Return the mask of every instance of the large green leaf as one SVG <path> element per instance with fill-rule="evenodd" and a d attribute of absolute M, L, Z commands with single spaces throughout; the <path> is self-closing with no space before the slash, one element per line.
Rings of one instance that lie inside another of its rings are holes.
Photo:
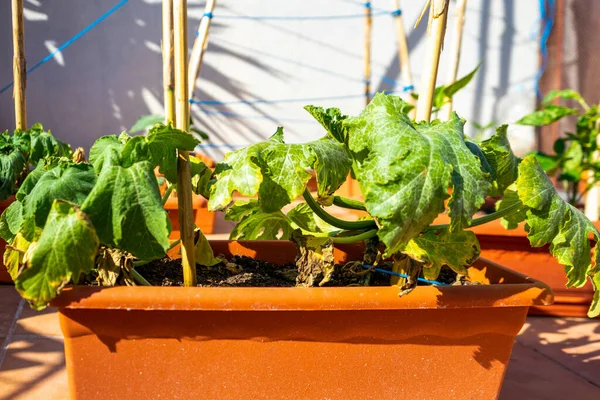
<path fill-rule="evenodd" d="M 260 153 L 260 162 L 263 168 L 263 180 L 259 189 L 259 203 L 263 211 L 268 213 L 277 211 L 295 199 L 302 195 L 311 176 L 308 171 L 313 165 L 315 161 L 315 155 L 306 144 L 285 144 L 283 140 L 283 129 L 279 128 L 277 132 L 269 139 L 268 144 Z"/>
<path fill-rule="evenodd" d="M 448 204 L 452 220 L 449 230 L 456 231 L 469 225 L 472 216 L 484 201 L 491 179 L 488 174 L 483 172 L 480 160 L 468 150 L 464 140 L 463 123 L 455 114 L 449 122 L 413 125 L 407 115 L 402 112 L 406 109 L 406 103 L 396 96 L 377 94 L 359 117 L 350 118 L 345 122 L 349 129 L 349 146 L 354 156 L 355 163 L 354 168 L 366 202 L 367 211 L 376 218 L 380 228 L 378 236 L 386 245 L 388 254 L 402 250 L 409 241 L 425 229 L 444 208 L 444 201 L 448 196 L 448 189 L 452 186 L 452 196 Z"/>
<path fill-rule="evenodd" d="M 347 116 L 342 114 L 338 108 L 329 108 L 325 110 L 321 107 L 311 106 L 313 105 L 308 105 L 303 108 L 307 111 L 324 127 L 331 137 L 341 143 L 345 143 L 347 138 L 347 131 L 343 124 L 343 120 L 347 118 Z"/>
<path fill-rule="evenodd" d="M 109 136 L 104 136 L 96 140 L 90 149 L 89 154 L 89 161 L 94 167 L 96 173 L 100 173 L 101 168 L 104 164 L 105 158 L 112 155 L 114 150 L 119 153 L 125 145 L 121 139 L 116 135 L 107 135 Z M 128 140 L 128 138 L 124 140 Z"/>
<path fill-rule="evenodd" d="M 480 251 L 479 243 L 475 234 L 471 231 L 465 231 L 451 232 L 446 229 L 439 231 L 428 230 L 422 235 L 410 241 L 406 247 L 402 252 L 406 254 L 413 259 L 423 263 L 423 273 L 426 279 L 436 280 L 443 265 L 445 265 L 451 268 L 457 273 L 466 275 L 468 267 L 479 257 Z"/>
<path fill-rule="evenodd" d="M 23 171 L 26 164 L 25 158 L 20 150 L 16 149 L 7 154 L 0 153 L 0 201 L 6 200 L 8 197 L 16 192 L 16 184 L 18 178 Z"/>
<path fill-rule="evenodd" d="M 168 217 L 163 207 L 159 190 L 152 163 L 145 161 L 138 162 L 126 167 L 120 165 L 121 160 L 117 152 L 114 148 L 111 154 L 107 154 L 96 184 L 82 206 L 82 210 L 87 213 L 93 223 L 102 244 L 130 252 L 136 257 L 144 259 L 161 258 L 169 247 L 169 238 Z"/>
<path fill-rule="evenodd" d="M 76 204 L 81 205 L 94 186 L 96 180 L 96 176 L 91 165 L 83 163 L 75 163 L 64 161 L 56 166 L 46 171 L 40 177 L 27 195 L 21 196 L 23 205 L 24 218 L 33 220 L 36 227 L 43 227 L 54 200 L 65 200 Z M 29 241 L 33 238 L 29 235 L 25 235 Z"/>
<path fill-rule="evenodd" d="M 261 142 L 239 150 L 228 153 L 223 161 L 217 164 L 214 173 L 217 179 L 210 189 L 210 198 L 208 203 L 208 207 L 210 211 L 224 210 L 229 206 L 232 200 L 232 195 L 235 190 L 243 196 L 253 196 L 257 194 L 263 179 L 260 167 L 255 162 L 261 149 L 267 146 L 267 142 Z"/>
<path fill-rule="evenodd" d="M 487 160 L 494 172 L 495 177 L 490 195 L 495 196 L 499 196 L 517 179 L 518 173 L 518 167 L 520 160 L 512 151 L 507 135 L 507 125 L 503 125 L 497 128 L 495 135 L 486 140 L 481 143 L 481 148 Z"/>
<path fill-rule="evenodd" d="M 156 166 L 160 166 L 159 172 L 163 174 L 171 183 L 177 183 L 177 150 L 193 151 L 199 143 L 197 139 L 191 135 L 183 131 L 176 129 L 169 125 L 156 125 L 150 132 L 146 138 L 149 152 L 151 156 L 150 161 Z M 136 161 L 140 161 L 140 157 L 133 159 Z"/>
<path fill-rule="evenodd" d="M 284 240 L 289 239 L 292 231 L 288 218 L 280 211 L 270 213 L 262 212 L 256 199 L 245 202 L 238 201 L 227 210 L 226 219 L 237 222 L 237 224 L 230 234 L 230 240 L 276 240 L 280 239 Z"/>
<path fill-rule="evenodd" d="M 55 138 L 50 132 L 43 131 L 42 125 L 36 124 L 39 128 L 32 127 L 30 134 L 31 145 L 28 161 L 33 164 L 37 163 L 40 159 L 53 156 L 60 157 L 70 155 L 71 151 L 70 146 Z"/>
<path fill-rule="evenodd" d="M 598 264 L 600 260 L 596 246 L 592 249 L 588 238 L 592 236 L 596 242 L 600 239 L 600 234 L 591 222 L 578 210 L 561 199 L 551 182 L 537 162 L 533 155 L 528 155 L 520 164 L 517 183 L 519 199 L 529 208 L 526 215 L 526 227 L 531 245 L 537 247 L 550 243 L 550 251 L 560 264 L 564 265 L 567 278 L 567 287 L 580 287 L 584 285 L 588 277 L 594 282 L 598 283 Z M 600 304 L 595 302 L 589 312 L 590 317 L 600 315 Z"/>
<path fill-rule="evenodd" d="M 34 309 L 43 309 L 61 290 L 70 281 L 77 282 L 81 274 L 88 273 L 92 270 L 99 243 L 93 227 L 83 212 L 76 206 L 67 202 L 57 201 L 52 206 L 46 225 L 33 251 L 26 261 L 26 266 L 16 279 L 15 286 L 23 298 L 29 301 Z"/>
<path fill-rule="evenodd" d="M 518 121 L 517 120 L 517 124 L 525 125 L 538 126 L 542 126 L 550 124 L 566 116 L 576 114 L 579 112 L 575 109 L 561 106 L 553 105 L 552 104 L 547 106 L 543 109 L 532 113 L 525 116 Z"/>

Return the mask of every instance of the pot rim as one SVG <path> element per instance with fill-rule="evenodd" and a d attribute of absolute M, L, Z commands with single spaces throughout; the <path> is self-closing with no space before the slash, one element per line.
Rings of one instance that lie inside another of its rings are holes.
<path fill-rule="evenodd" d="M 400 297 L 398 288 L 394 286 L 372 287 L 194 287 L 150 287 L 136 286 L 102 287 L 78 286 L 65 288 L 62 293 L 49 304 L 59 308 L 80 309 L 226 311 L 323 311 L 368 310 L 435 309 L 460 308 L 510 307 L 528 307 L 534 305 L 548 305 L 553 303 L 553 293 L 549 286 L 540 281 L 511 270 L 485 259 L 478 259 L 468 271 L 485 281 L 490 276 L 492 284 L 461 286 L 419 286 L 407 295 Z M 266 251 L 270 254 L 289 254 L 288 260 L 293 260 L 296 253 L 295 244 L 285 241 L 244 241 L 210 240 L 211 245 L 220 252 L 253 256 L 262 251 Z M 354 245 L 338 245 L 336 249 L 336 260 L 344 260 L 347 252 L 356 252 L 358 247 Z"/>

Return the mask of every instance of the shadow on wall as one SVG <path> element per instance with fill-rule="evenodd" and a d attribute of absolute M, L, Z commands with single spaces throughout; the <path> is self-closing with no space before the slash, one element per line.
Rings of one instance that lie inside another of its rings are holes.
<path fill-rule="evenodd" d="M 146 0 L 129 2 L 58 55 L 28 76 L 27 92 L 28 124 L 40 121 L 58 137 L 72 144 L 89 149 L 94 140 L 101 136 L 126 130 L 142 115 L 163 112 L 162 89 L 161 32 L 161 1 Z M 59 5 L 32 1 L 25 4 L 25 47 L 28 64 L 32 65 L 54 50 L 116 4 L 118 1 L 93 3 L 74 0 L 62 0 Z M 204 63 L 202 76 L 240 100 L 249 96 L 242 83 L 220 72 L 218 67 Z M 235 51 L 212 45 L 210 51 L 224 54 L 242 61 L 249 67 L 260 69 L 283 79 L 285 75 L 269 66 Z M 0 42 L 3 48 L 12 49 L 11 39 L 10 2 L 0 2 Z M 11 90 L 0 95 L 0 126 L 2 130 L 15 127 Z M 1 87 L 12 79 L 12 57 L 0 58 Z M 189 44 L 191 48 L 199 20 L 192 18 L 203 5 L 190 3 Z M 218 136 L 219 132 L 210 132 L 210 117 L 199 111 L 195 116 L 211 134 Z M 206 91 L 196 90 L 197 97 L 207 100 L 213 99 Z M 232 125 L 246 125 L 252 122 L 245 120 L 230 120 Z M 221 30 L 226 27 L 215 22 L 210 29 Z M 247 137 L 248 141 L 255 141 L 259 137 Z M 123 69 L 123 63 L 129 64 Z"/>

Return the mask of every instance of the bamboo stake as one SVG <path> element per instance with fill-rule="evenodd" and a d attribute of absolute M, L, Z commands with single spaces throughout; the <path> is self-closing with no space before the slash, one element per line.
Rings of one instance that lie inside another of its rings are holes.
<path fill-rule="evenodd" d="M 178 201 L 178 212 L 179 216 L 183 274 L 184 278 L 184 286 L 197 286 L 194 244 L 194 226 L 192 202 L 191 171 L 190 172 L 189 151 L 180 151 L 178 157 L 178 181 L 177 185 Z M 188 93 L 187 22 L 187 0 L 175 0 L 173 9 L 174 19 L 174 59 L 175 81 L 175 108 L 176 112 L 175 125 L 180 130 L 189 131 L 189 119 L 190 111 Z"/>
<path fill-rule="evenodd" d="M 164 98 L 165 120 L 165 124 L 173 124 L 175 119 L 174 77 L 173 64 L 174 53 L 173 50 L 173 0 L 163 0 L 162 19 L 162 44 L 163 66 L 163 84 Z"/>
<path fill-rule="evenodd" d="M 430 121 L 431 115 L 431 111 L 437 76 L 441 51 L 445 32 L 449 0 L 431 0 L 427 2 L 430 4 L 428 31 L 428 35 L 427 50 L 425 62 L 425 70 L 421 82 L 419 98 L 417 104 L 416 121 Z"/>
<path fill-rule="evenodd" d="M 413 105 L 415 104 L 415 99 L 409 95 L 413 92 L 413 88 L 412 74 L 409 59 L 409 52 L 407 42 L 406 32 L 401 13 L 400 4 L 400 0 L 392 0 L 392 6 L 395 7 L 395 24 L 397 36 L 398 48 L 398 54 L 401 70 L 402 78 L 405 88 L 411 88 L 405 91 L 408 95 L 408 102 Z M 415 116 L 412 114 L 411 118 Z M 414 110 L 410 112 L 413 113 Z"/>
<path fill-rule="evenodd" d="M 455 11 L 454 24 L 454 29 L 452 49 L 451 55 L 452 59 L 450 66 L 449 73 L 448 86 L 456 81 L 460 59 L 461 48 L 462 46 L 463 29 L 465 20 L 466 0 L 457 0 L 457 3 Z M 441 118 L 444 120 L 449 120 L 453 109 L 452 98 L 450 98 L 448 103 L 444 106 Z"/>
<path fill-rule="evenodd" d="M 13 46 L 13 70 L 14 92 L 15 119 L 16 129 L 27 130 L 26 103 L 26 61 L 24 51 L 24 29 L 23 6 L 23 0 L 12 0 L 12 24 Z"/>
<path fill-rule="evenodd" d="M 364 68 L 365 92 L 365 96 L 366 104 L 370 103 L 370 90 L 371 68 L 371 42 L 372 20 L 372 10 L 370 2 L 366 2 L 365 5 L 365 62 Z"/>
<path fill-rule="evenodd" d="M 198 35 L 195 40 L 193 46 L 190 58 L 189 67 L 189 79 L 188 83 L 189 87 L 189 97 L 192 98 L 195 87 L 195 82 L 199 75 L 201 68 L 204 54 L 208 44 L 208 34 L 212 19 L 212 13 L 216 4 L 216 0 L 208 0 L 205 7 L 204 15 L 200 22 L 198 30 Z"/>

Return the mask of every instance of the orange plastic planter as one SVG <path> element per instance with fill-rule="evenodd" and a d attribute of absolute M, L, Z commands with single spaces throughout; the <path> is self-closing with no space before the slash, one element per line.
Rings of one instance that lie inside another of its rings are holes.
<path fill-rule="evenodd" d="M 566 317 L 586 317 L 593 297 L 593 288 L 589 281 L 583 288 L 566 288 L 567 279 L 563 268 L 550 254 L 548 246 L 537 248 L 532 248 L 523 225 L 514 230 L 507 230 L 497 221 L 493 221 L 487 224 L 472 228 L 476 234 L 481 246 L 481 256 L 485 258 L 506 266 L 520 273 L 543 281 L 551 287 L 555 295 L 553 305 L 548 307 L 530 307 L 530 315 L 544 315 Z M 435 223 L 444 223 L 448 221 L 447 217 L 441 217 Z M 600 229 L 600 222 L 596 221 L 594 225 Z"/>
<path fill-rule="evenodd" d="M 13 283 L 12 279 L 3 263 L 3 259 L 6 243 L 3 239 L 0 238 L 0 283 Z M 4 211 L 11 203 L 15 201 L 15 196 L 10 196 L 7 200 L 0 202 L 0 214 L 4 212 Z"/>
<path fill-rule="evenodd" d="M 72 399 L 271 399 L 330 399 L 334 400 L 373 399 L 496 399 L 500 390 L 515 338 L 524 323 L 529 306 L 552 303 L 552 293 L 546 285 L 481 259 L 470 269 L 471 277 L 490 284 L 461 287 L 419 287 L 407 296 L 399 297 L 397 287 L 285 288 L 228 288 L 122 287 L 106 288 L 78 287 L 66 289 L 52 304 L 59 307 L 60 322 L 65 338 L 66 362 Z M 216 253 L 246 255 L 274 262 L 291 262 L 297 253 L 289 242 L 244 242 L 212 241 Z M 360 257 L 360 246 L 340 246 L 335 255 L 338 262 Z"/>

